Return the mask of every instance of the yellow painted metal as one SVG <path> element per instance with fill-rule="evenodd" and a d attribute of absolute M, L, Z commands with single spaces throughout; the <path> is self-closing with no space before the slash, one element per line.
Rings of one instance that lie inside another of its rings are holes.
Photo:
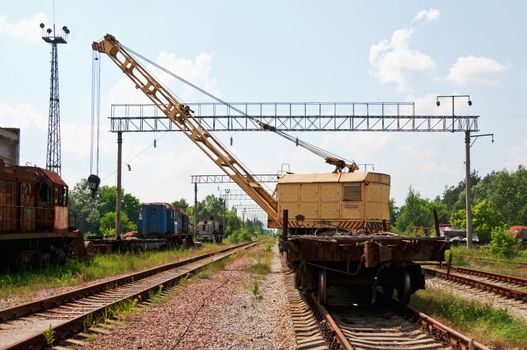
<path fill-rule="evenodd" d="M 376 223 L 381 224 L 384 220 L 388 225 L 390 220 L 389 201 L 390 176 L 385 174 L 369 172 L 355 172 L 351 173 L 299 174 L 285 174 L 279 179 L 276 190 L 278 201 L 278 212 L 288 209 L 290 220 L 299 221 L 298 226 L 318 228 L 319 227 L 344 227 L 356 229 L 361 228 L 366 223 Z"/>
<path fill-rule="evenodd" d="M 211 134 L 194 118 L 189 107 L 181 103 L 156 79 L 140 65 L 122 45 L 118 42 L 114 36 L 107 34 L 102 41 L 92 43 L 92 49 L 105 54 L 132 80 L 136 88 L 140 90 L 188 137 L 238 185 L 247 194 L 266 212 L 270 221 L 279 226 L 280 220 L 277 209 L 278 205 L 276 201 L 261 184 L 256 181 L 248 170 Z"/>

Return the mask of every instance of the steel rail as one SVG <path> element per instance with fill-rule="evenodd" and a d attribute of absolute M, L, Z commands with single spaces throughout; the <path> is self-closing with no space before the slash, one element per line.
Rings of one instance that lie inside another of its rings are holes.
<path fill-rule="evenodd" d="M 514 276 L 498 274 L 496 273 L 478 270 L 461 267 L 455 266 L 451 266 L 450 269 L 451 272 L 458 272 L 464 274 L 476 276 L 507 283 L 514 284 L 519 285 L 517 286 L 527 287 L 527 279 L 522 278 Z M 446 268 L 444 265 L 442 268 Z"/>
<path fill-rule="evenodd" d="M 448 273 L 440 271 L 433 269 L 423 268 L 423 271 L 427 274 L 438 277 L 442 279 L 449 280 L 464 284 L 475 287 L 481 290 L 490 292 L 509 298 L 522 301 L 523 302 L 527 302 L 527 292 L 506 287 L 495 284 L 485 282 L 453 273 L 448 274 Z"/>
<path fill-rule="evenodd" d="M 68 303 L 83 305 L 78 311 L 73 311 L 64 316 L 67 320 L 50 327 L 55 333 L 58 339 L 65 339 L 69 336 L 83 330 L 85 326 L 85 320 L 90 318 L 95 319 L 111 306 L 136 298 L 147 300 L 151 292 L 158 290 L 159 286 L 169 287 L 173 285 L 186 275 L 195 273 L 212 263 L 225 258 L 239 251 L 254 246 L 258 242 L 250 242 L 224 249 L 220 251 L 205 254 L 173 263 L 163 265 L 155 268 L 121 277 L 116 279 L 48 298 L 2 310 L 4 316 L 13 321 L 3 324 L 3 328 L 17 321 L 18 315 L 23 314 L 29 318 L 33 314 L 37 313 L 40 317 L 44 317 L 39 311 L 48 310 L 53 311 L 53 307 L 62 306 Z M 46 346 L 46 340 L 43 333 L 46 329 L 37 331 L 17 342 L 9 344 L 2 349 L 16 350 L 23 349 L 36 349 Z M 112 291 L 117 288 L 121 288 L 131 290 L 126 294 L 116 292 L 116 296 L 105 295 L 96 297 L 97 293 Z M 157 281 L 151 281 L 148 286 L 147 278 L 158 277 Z M 83 302 L 83 298 L 89 296 L 88 302 Z"/>
<path fill-rule="evenodd" d="M 420 323 L 421 327 L 426 329 L 427 333 L 431 334 L 436 339 L 445 341 L 444 340 L 448 339 L 449 345 L 453 345 L 457 347 L 461 345 L 466 349 L 473 349 L 490 350 L 490 348 L 459 332 L 447 326 L 424 313 L 418 311 L 408 306 L 402 307 L 401 312 L 408 317 L 415 320 Z M 393 303 L 397 303 L 394 300 Z"/>
<path fill-rule="evenodd" d="M 517 262 L 505 260 L 487 258 L 479 257 L 465 256 L 461 255 L 463 256 L 458 256 L 460 259 L 470 261 L 470 260 L 475 261 L 479 261 L 492 264 L 503 263 L 501 264 L 517 265 L 523 267 L 527 267 L 527 262 Z"/>

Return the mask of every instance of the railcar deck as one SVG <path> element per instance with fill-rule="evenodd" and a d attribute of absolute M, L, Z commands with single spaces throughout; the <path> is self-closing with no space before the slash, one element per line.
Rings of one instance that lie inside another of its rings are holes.
<path fill-rule="evenodd" d="M 293 262 L 307 261 L 340 262 L 358 262 L 364 259 L 364 266 L 368 268 L 375 267 L 382 263 L 387 262 L 434 261 L 444 261 L 444 251 L 450 248 L 450 243 L 441 238 L 427 237 L 410 237 L 398 236 L 387 232 L 378 234 L 353 236 L 347 235 L 324 236 L 304 235 L 294 235 L 288 236 L 285 245 L 288 252 L 288 261 Z"/>

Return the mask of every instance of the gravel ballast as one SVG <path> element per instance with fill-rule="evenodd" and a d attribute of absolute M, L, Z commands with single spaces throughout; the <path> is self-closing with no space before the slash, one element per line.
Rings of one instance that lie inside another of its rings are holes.
<path fill-rule="evenodd" d="M 127 319 L 124 326 L 113 330 L 111 334 L 97 336 L 85 349 L 295 349 L 295 339 L 288 309 L 284 283 L 278 253 L 275 246 L 271 273 L 257 277 L 243 270 L 251 264 L 251 258 L 246 254 L 226 266 L 224 270 L 215 273 L 204 279 L 198 279 L 173 293 L 166 303 L 154 304 L 144 310 L 131 314 Z M 255 295 L 251 290 L 251 284 L 254 278 L 259 278 L 259 292 Z"/>

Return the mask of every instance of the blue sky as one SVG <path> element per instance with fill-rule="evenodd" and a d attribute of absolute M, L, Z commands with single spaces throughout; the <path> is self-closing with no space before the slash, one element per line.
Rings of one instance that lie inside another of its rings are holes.
<path fill-rule="evenodd" d="M 71 186 L 89 174 L 89 149 L 92 42 L 109 32 L 126 45 L 229 101 L 415 101 L 419 113 L 450 114 L 447 100 L 439 110 L 435 105 L 435 95 L 470 94 L 474 103 L 470 109 L 462 100 L 456 103 L 456 113 L 480 115 L 480 132 L 495 134 L 496 143 L 480 138 L 472 148 L 472 165 L 481 175 L 504 168 L 511 170 L 527 163 L 527 113 L 524 108 L 527 48 L 522 42 L 527 26 L 523 17 L 527 9 L 525 1 L 151 1 L 147 2 L 109 1 L 71 2 L 55 0 L 55 19 L 57 26 L 67 25 L 71 30 L 68 45 L 60 47 L 59 55 L 63 160 L 63 177 Z M 50 48 L 41 40 L 39 22 L 51 24 L 53 20 L 53 1 L 3 2 L 0 11 L 0 64 L 4 67 L 0 89 L 0 126 L 22 128 L 21 161 L 45 166 L 45 159 L 49 90 Z M 410 186 L 429 198 L 441 193 L 446 185 L 457 184 L 464 176 L 464 134 L 342 133 L 299 133 L 295 135 L 359 163 L 375 163 L 375 170 L 392 174 L 392 195 L 401 205 Z M 144 201 L 170 201 L 183 197 L 193 199 L 190 174 L 220 173 L 183 135 L 125 134 L 123 158 L 133 169 L 123 173 L 123 187 Z M 230 137 L 234 138 L 233 153 L 256 173 L 275 173 L 284 162 L 289 163 L 293 172 L 323 172 L 332 170 L 315 156 L 273 135 L 261 133 L 224 133 L 217 136 L 227 145 Z M 100 174 L 106 184 L 115 184 L 116 137 L 107 131 L 111 103 L 140 103 L 144 101 L 113 63 L 105 58 L 102 63 L 102 129 Z M 187 102 L 208 101 L 203 97 L 167 79 L 167 84 Z M 218 192 L 217 186 L 200 186 L 200 197 Z M 150 148 L 136 158 L 137 154 L 153 143 L 154 138 L 159 139 L 157 148 Z"/>

